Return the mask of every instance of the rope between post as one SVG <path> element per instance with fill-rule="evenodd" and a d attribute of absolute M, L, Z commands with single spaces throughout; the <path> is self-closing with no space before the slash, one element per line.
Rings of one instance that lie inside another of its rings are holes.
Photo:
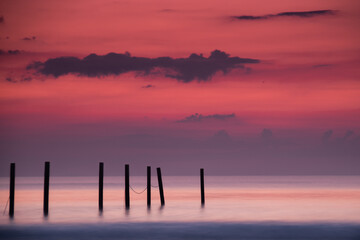
<path fill-rule="evenodd" d="M 10 195 L 9 198 L 7 200 L 3 213 L 4 216 L 10 199 Z"/>
<path fill-rule="evenodd" d="M 147 188 L 146 186 L 145 189 L 139 192 L 138 192 L 135 190 L 130 186 L 131 189 L 134 193 L 138 194 L 142 194 Z"/>

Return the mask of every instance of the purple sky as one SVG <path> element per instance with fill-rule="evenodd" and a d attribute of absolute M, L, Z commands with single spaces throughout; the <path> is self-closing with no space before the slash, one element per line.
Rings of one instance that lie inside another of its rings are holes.
<path fill-rule="evenodd" d="M 52 175 L 97 175 L 99 161 L 105 162 L 106 175 L 123 175 L 125 163 L 131 164 L 131 174 L 145 175 L 147 166 L 162 167 L 164 175 L 198 175 L 200 167 L 205 168 L 206 174 L 225 175 L 360 174 L 360 164 L 360 5 L 359 1 L 317 0 L 291 1 L 286 0 L 222 1 L 157 0 L 117 1 L 90 0 L 84 1 L 2 0 L 0 7 L 0 176 L 8 176 L 10 162 L 17 162 L 17 175 L 42 176 L 44 161 L 50 161 Z"/>

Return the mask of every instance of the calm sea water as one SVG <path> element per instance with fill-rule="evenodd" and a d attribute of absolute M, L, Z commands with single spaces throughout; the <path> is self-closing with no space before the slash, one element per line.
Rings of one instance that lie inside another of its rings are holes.
<path fill-rule="evenodd" d="M 8 208 L 3 214 L 9 194 L 9 178 L 0 178 L 0 239 L 7 239 L 207 239 L 360 239 L 360 176 L 247 176 L 235 177 L 206 176 L 205 181 L 206 203 L 203 208 L 200 203 L 200 188 L 199 177 L 187 176 L 178 177 L 163 176 L 166 206 L 161 209 L 158 189 L 154 186 L 152 190 L 152 206 L 149 210 L 146 205 L 146 191 L 140 195 L 131 191 L 131 210 L 124 209 L 124 177 L 105 177 L 104 186 L 104 211 L 99 214 L 98 207 L 97 177 L 51 177 L 50 182 L 50 204 L 49 215 L 46 219 L 42 215 L 43 179 L 35 177 L 16 178 L 15 209 L 15 216 L 12 220 L 7 216 Z M 130 179 L 132 188 L 140 193 L 146 186 L 146 177 L 137 176 Z M 153 185 L 157 185 L 157 180 L 152 178 Z"/>

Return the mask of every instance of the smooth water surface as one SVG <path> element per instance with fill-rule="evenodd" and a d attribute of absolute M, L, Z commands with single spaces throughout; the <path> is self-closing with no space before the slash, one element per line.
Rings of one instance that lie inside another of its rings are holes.
<path fill-rule="evenodd" d="M 201 207 L 200 198 L 200 184 L 199 177 L 189 176 L 163 176 L 166 205 L 161 209 L 156 177 L 152 178 L 152 206 L 149 210 L 146 205 L 146 191 L 139 195 L 131 191 L 131 206 L 129 210 L 124 209 L 124 177 L 105 177 L 104 186 L 104 211 L 100 213 L 98 209 L 98 177 L 52 177 L 50 181 L 50 204 L 49 215 L 46 219 L 42 215 L 43 179 L 35 177 L 20 177 L 16 178 L 15 207 L 15 217 L 11 220 L 7 215 L 8 208 L 0 218 L 0 233 L 12 239 L 16 239 L 17 234 L 34 235 L 38 239 L 50 237 L 43 231 L 57 232 L 61 229 L 68 239 L 75 233 L 79 233 L 78 239 L 88 238 L 87 229 L 94 232 L 93 239 L 118 239 L 122 232 L 128 232 L 125 239 L 151 239 L 146 232 L 169 231 L 169 239 L 182 239 L 183 237 L 197 239 L 198 233 L 203 232 L 203 237 L 217 236 L 226 239 L 263 239 L 265 232 L 274 233 L 273 239 L 278 239 L 282 233 L 297 236 L 301 239 L 310 239 L 318 233 L 317 238 L 329 239 L 335 235 L 344 239 L 356 239 L 360 234 L 360 176 L 240 176 L 233 177 L 205 176 L 206 205 Z M 8 198 L 9 179 L 3 177 L 0 181 L 0 207 L 3 212 Z M 130 183 L 134 190 L 141 192 L 146 187 L 146 177 L 137 176 L 130 179 Z M 104 228 L 109 229 L 108 236 L 102 236 Z M 139 228 L 137 236 L 129 230 Z M 178 235 L 185 232 L 191 234 L 188 236 Z M 253 229 L 252 233 L 243 229 Z M 228 229 L 228 234 L 221 229 Z M 311 234 L 305 237 L 305 233 Z"/>

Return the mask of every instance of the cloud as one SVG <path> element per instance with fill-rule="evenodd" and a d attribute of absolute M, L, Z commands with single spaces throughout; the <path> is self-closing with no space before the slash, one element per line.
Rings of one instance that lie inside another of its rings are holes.
<path fill-rule="evenodd" d="M 21 81 L 31 81 L 32 79 L 32 77 L 23 77 Z"/>
<path fill-rule="evenodd" d="M 32 77 L 28 76 L 23 76 L 19 79 L 21 80 L 16 80 L 12 77 L 6 77 L 5 80 L 9 82 L 14 83 L 24 82 L 31 81 L 32 79 Z"/>
<path fill-rule="evenodd" d="M 333 131 L 332 130 L 328 130 L 324 132 L 322 136 L 322 141 L 324 142 L 328 142 L 330 139 L 333 133 Z"/>
<path fill-rule="evenodd" d="M 331 138 L 333 135 L 333 130 L 328 130 L 323 133 L 322 139 L 323 143 L 330 143 L 332 147 L 334 147 L 338 145 L 341 146 L 351 143 L 357 143 L 358 139 L 359 141 L 359 136 L 356 136 L 354 131 L 353 130 L 349 130 L 345 132 L 345 133 L 342 137 L 338 137 L 334 139 L 333 138 L 331 142 Z"/>
<path fill-rule="evenodd" d="M 276 18 L 283 17 L 295 17 L 306 18 L 324 15 L 333 15 L 337 12 L 333 10 L 316 10 L 314 11 L 309 11 L 289 12 L 280 12 L 282 13 L 264 15 L 256 16 L 248 15 L 236 16 L 232 17 L 238 20 L 260 20 Z"/>
<path fill-rule="evenodd" d="M 345 140 L 351 137 L 354 133 L 354 131 L 350 130 L 348 130 L 345 134 L 343 138 Z"/>
<path fill-rule="evenodd" d="M 149 84 L 147 85 L 141 87 L 143 88 L 154 88 L 156 86 Z"/>
<path fill-rule="evenodd" d="M 7 54 L 12 55 L 16 55 L 21 53 L 21 51 L 19 50 L 11 50 L 5 51 L 0 49 L 0 55 L 6 55 Z"/>
<path fill-rule="evenodd" d="M 222 129 L 217 132 L 209 139 L 210 141 L 209 143 L 213 146 L 221 147 L 226 146 L 232 146 L 233 141 L 231 137 L 228 133 L 227 131 Z"/>
<path fill-rule="evenodd" d="M 18 81 L 16 81 L 12 78 L 11 77 L 7 77 L 6 79 L 5 77 L 5 80 L 12 83 L 16 83 Z"/>
<path fill-rule="evenodd" d="M 104 55 L 91 54 L 82 59 L 74 57 L 62 57 L 49 59 L 44 62 L 38 62 L 28 65 L 27 69 L 34 69 L 39 73 L 46 75 L 50 75 L 57 77 L 68 74 L 77 74 L 83 76 L 94 77 L 98 77 L 110 75 L 118 75 L 129 72 L 136 72 L 148 75 L 157 69 L 161 69 L 165 72 L 165 77 L 176 79 L 182 82 L 190 82 L 195 80 L 202 81 L 207 81 L 211 79 L 213 75 L 220 71 L 225 74 L 233 69 L 240 68 L 244 68 L 244 64 L 253 63 L 259 63 L 260 61 L 255 59 L 235 57 L 231 57 L 226 53 L 215 49 L 207 59 L 202 54 L 198 55 L 194 53 L 187 58 L 180 58 L 162 57 L 156 58 L 134 57 L 127 53 L 123 54 L 111 53 Z"/>
<path fill-rule="evenodd" d="M 266 140 L 268 140 L 272 139 L 273 135 L 272 131 L 269 129 L 263 129 L 261 133 L 261 137 Z"/>
<path fill-rule="evenodd" d="M 184 118 L 185 119 L 178 120 L 177 122 L 181 123 L 196 122 L 200 122 L 204 120 L 208 120 L 212 119 L 217 120 L 226 120 L 231 119 L 236 117 L 235 113 L 229 114 L 221 114 L 205 115 L 205 116 L 201 114 L 196 113 L 194 114 L 189 116 Z"/>
<path fill-rule="evenodd" d="M 16 55 L 21 53 L 20 50 L 8 50 L 8 54 L 12 55 Z"/>
<path fill-rule="evenodd" d="M 36 36 L 31 36 L 33 37 L 26 37 L 22 38 L 22 40 L 27 41 L 32 41 L 36 40 Z"/>

